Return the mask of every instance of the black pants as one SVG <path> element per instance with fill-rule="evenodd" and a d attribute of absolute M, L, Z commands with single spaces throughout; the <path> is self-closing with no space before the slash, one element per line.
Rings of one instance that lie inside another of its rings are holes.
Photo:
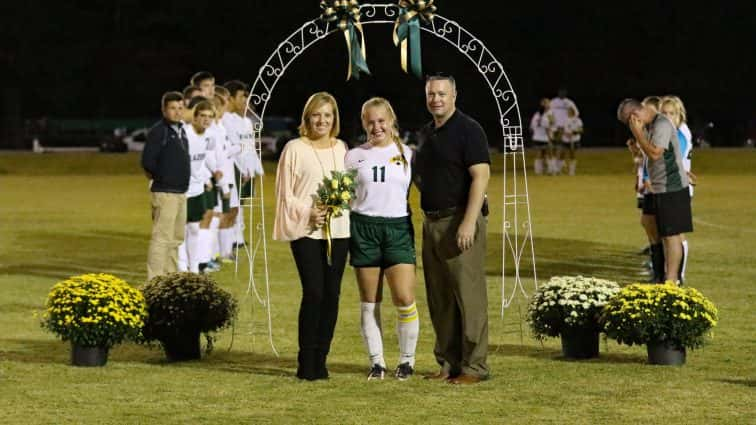
<path fill-rule="evenodd" d="M 302 300 L 300 306 L 298 332 L 299 352 L 297 377 L 308 379 L 327 378 L 327 371 L 325 367 L 325 360 L 330 348 L 337 319 L 341 282 L 346 262 L 349 242 L 347 238 L 332 240 L 332 266 L 327 265 L 327 241 L 307 238 L 301 238 L 291 242 L 291 248 L 297 267 L 302 287 Z"/>

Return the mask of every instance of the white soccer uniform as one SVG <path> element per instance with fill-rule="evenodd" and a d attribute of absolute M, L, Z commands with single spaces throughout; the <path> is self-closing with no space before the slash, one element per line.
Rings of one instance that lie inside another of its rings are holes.
<path fill-rule="evenodd" d="M 401 160 L 402 154 L 395 143 L 382 147 L 377 147 L 367 143 L 347 152 L 345 160 L 345 168 L 357 170 L 357 185 L 355 197 L 351 204 L 351 210 L 360 214 L 377 217 L 404 217 L 409 215 L 407 205 L 408 192 L 411 181 L 411 163 L 413 152 L 407 145 L 402 144 L 406 164 Z"/>
<path fill-rule="evenodd" d="M 532 139 L 534 142 L 547 143 L 549 140 L 548 134 L 548 130 L 550 125 L 549 120 L 547 113 L 542 113 L 539 111 L 534 114 L 531 120 L 530 124 L 530 128 L 532 132 Z"/>
<path fill-rule="evenodd" d="M 685 122 L 680 124 L 679 130 L 687 140 L 684 149 L 681 151 L 683 167 L 686 172 L 690 172 L 691 168 L 692 151 L 693 145 L 691 132 L 689 128 Z M 693 185 L 689 185 L 689 191 L 692 198 L 694 191 Z"/>
<path fill-rule="evenodd" d="M 568 118 L 568 109 L 573 108 L 575 109 L 576 115 L 580 115 L 578 109 L 575 103 L 571 99 L 555 97 L 556 98 L 551 99 L 549 106 L 549 110 L 554 119 L 553 125 L 558 128 L 565 128 Z"/>
<path fill-rule="evenodd" d="M 205 184 L 210 180 L 211 174 L 206 163 L 206 158 L 208 151 L 213 154 L 214 144 L 207 130 L 201 135 L 197 133 L 192 125 L 186 125 L 185 129 L 188 141 L 190 160 L 191 158 L 191 172 L 189 186 L 186 194 L 187 198 L 198 196 L 204 192 Z"/>
<path fill-rule="evenodd" d="M 583 121 L 577 116 L 572 117 L 568 117 L 565 126 L 565 130 L 562 136 L 562 142 L 567 143 L 573 143 L 581 141 L 581 136 L 583 129 Z"/>
<path fill-rule="evenodd" d="M 252 177 L 264 174 L 262 164 L 255 148 L 255 139 L 252 121 L 235 113 L 228 113 L 223 115 L 222 122 L 228 133 L 228 137 L 231 144 L 231 155 L 236 166 L 242 174 Z"/>

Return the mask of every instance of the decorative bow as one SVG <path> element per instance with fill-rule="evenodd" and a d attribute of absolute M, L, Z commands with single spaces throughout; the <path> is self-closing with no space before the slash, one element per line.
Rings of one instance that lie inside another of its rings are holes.
<path fill-rule="evenodd" d="M 394 44 L 398 46 L 401 42 L 401 66 L 405 73 L 407 73 L 407 62 L 408 38 L 410 46 L 410 66 L 414 75 L 422 80 L 421 52 L 420 31 L 420 19 L 427 23 L 431 22 L 437 9 L 434 4 L 434 0 L 401 0 L 397 3 L 401 10 L 395 24 L 393 38 Z"/>
<path fill-rule="evenodd" d="M 343 31 L 345 37 L 349 55 L 349 65 L 347 79 L 348 81 L 352 76 L 352 70 L 355 70 L 354 75 L 355 79 L 359 79 L 359 72 L 370 74 L 366 61 L 366 51 L 364 35 L 360 20 L 359 0 L 321 0 L 320 6 L 323 11 L 320 18 L 329 23 L 338 21 L 337 27 Z"/>

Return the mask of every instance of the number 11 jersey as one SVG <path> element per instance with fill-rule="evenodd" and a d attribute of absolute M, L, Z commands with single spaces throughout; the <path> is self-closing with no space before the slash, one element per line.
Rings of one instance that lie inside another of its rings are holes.
<path fill-rule="evenodd" d="M 409 188 L 411 181 L 411 163 L 413 152 L 407 145 L 402 144 L 403 156 L 396 143 L 381 147 L 366 143 L 347 152 L 345 163 L 346 169 L 357 169 L 357 185 L 355 198 L 351 204 L 351 210 L 360 214 L 376 217 L 404 217 L 408 215 L 407 200 Z"/>

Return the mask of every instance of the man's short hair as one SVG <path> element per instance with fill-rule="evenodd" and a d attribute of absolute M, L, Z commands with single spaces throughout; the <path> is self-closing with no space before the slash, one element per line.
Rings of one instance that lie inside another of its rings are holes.
<path fill-rule="evenodd" d="M 196 91 L 200 91 L 199 87 L 193 85 L 189 85 L 184 88 L 183 93 L 183 98 L 185 99 L 189 99 L 193 96 L 191 96 L 192 92 Z"/>
<path fill-rule="evenodd" d="M 617 111 L 617 119 L 624 124 L 628 124 L 629 115 L 633 112 L 642 108 L 644 106 L 638 100 L 630 98 L 625 98 L 619 105 Z"/>
<path fill-rule="evenodd" d="M 230 93 L 228 89 L 227 88 L 222 86 L 216 85 L 215 88 L 215 94 L 218 94 L 225 97 L 230 97 Z"/>
<path fill-rule="evenodd" d="M 229 92 L 231 97 L 235 97 L 238 92 L 241 91 L 248 92 L 249 88 L 247 84 L 241 81 L 237 80 L 232 80 L 227 82 L 223 85 Z"/>
<path fill-rule="evenodd" d="M 207 103 L 208 99 L 202 96 L 195 96 L 191 98 L 187 107 L 190 109 L 194 108 L 195 106 L 201 102 L 205 101 Z"/>
<path fill-rule="evenodd" d="M 215 109 L 213 105 L 208 101 L 203 99 L 196 103 L 194 107 L 193 117 L 197 117 L 198 116 L 200 112 L 208 110 L 212 112 L 214 116 L 217 114 Z"/>
<path fill-rule="evenodd" d="M 213 75 L 209 72 L 205 71 L 199 71 L 192 76 L 190 80 L 190 84 L 199 87 L 200 83 L 205 80 L 211 79 L 213 80 L 215 79 Z"/>
<path fill-rule="evenodd" d="M 444 80 L 449 81 L 453 91 L 456 91 L 456 82 L 454 78 L 451 74 L 442 73 L 441 71 L 436 73 L 432 74 L 426 76 L 426 86 L 430 81 Z"/>
<path fill-rule="evenodd" d="M 640 102 L 644 105 L 648 105 L 654 107 L 657 111 L 660 109 L 661 105 L 661 101 L 662 99 L 658 96 L 647 96 Z"/>
<path fill-rule="evenodd" d="M 168 91 L 170 92 L 165 92 L 162 97 L 161 102 L 162 107 L 165 108 L 169 102 L 178 101 L 178 102 L 182 102 L 183 101 L 183 97 L 182 93 L 175 91 Z"/>

